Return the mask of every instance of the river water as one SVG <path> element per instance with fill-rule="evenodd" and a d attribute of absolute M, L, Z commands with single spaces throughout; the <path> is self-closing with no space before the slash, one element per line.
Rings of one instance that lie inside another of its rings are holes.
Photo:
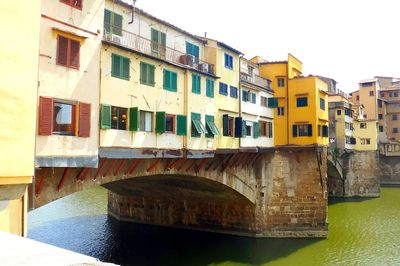
<path fill-rule="evenodd" d="M 200 232 L 118 222 L 107 216 L 107 191 L 103 188 L 99 187 L 77 193 L 54 202 L 29 213 L 28 228 L 28 237 L 40 241 L 95 257 L 103 261 L 126 265 L 304 265 L 400 265 L 400 188 L 382 188 L 380 199 L 363 199 L 348 201 L 337 201 L 329 203 L 329 234 L 327 239 L 255 239 Z"/>

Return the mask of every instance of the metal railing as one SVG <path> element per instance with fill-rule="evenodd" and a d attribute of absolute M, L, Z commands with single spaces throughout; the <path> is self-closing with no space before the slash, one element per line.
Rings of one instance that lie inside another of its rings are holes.
<path fill-rule="evenodd" d="M 105 41 L 131 49 L 141 53 L 174 63 L 188 66 L 199 71 L 210 74 L 215 75 L 214 65 L 203 61 L 198 58 L 193 56 L 171 48 L 158 42 L 152 41 L 139 35 L 129 32 L 117 27 L 109 25 L 105 25 L 103 37 Z"/>
<path fill-rule="evenodd" d="M 271 83 L 270 81 L 259 76 L 254 74 L 252 75 L 250 75 L 246 73 L 241 72 L 240 75 L 242 81 L 245 81 L 259 86 L 267 89 L 271 90 Z"/>

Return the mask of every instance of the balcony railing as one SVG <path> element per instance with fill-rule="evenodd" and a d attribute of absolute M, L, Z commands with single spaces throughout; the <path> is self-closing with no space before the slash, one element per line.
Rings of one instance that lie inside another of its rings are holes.
<path fill-rule="evenodd" d="M 271 82 L 268 80 L 258 76 L 259 75 L 252 74 L 254 75 L 249 75 L 246 73 L 241 72 L 240 75 L 242 81 L 245 81 L 259 86 L 266 89 L 271 90 Z"/>
<path fill-rule="evenodd" d="M 167 61 L 174 63 L 183 65 L 188 66 L 204 73 L 215 75 L 214 65 L 203 61 L 198 58 L 193 56 L 171 48 L 164 45 L 158 42 L 155 42 L 133 33 L 109 25 L 105 25 L 103 40 L 121 46 L 125 47 L 129 49 Z"/>

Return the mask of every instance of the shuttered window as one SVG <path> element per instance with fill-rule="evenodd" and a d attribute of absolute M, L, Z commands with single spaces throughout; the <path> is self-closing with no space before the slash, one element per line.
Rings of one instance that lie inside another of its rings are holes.
<path fill-rule="evenodd" d="M 60 35 L 58 35 L 57 40 L 57 57 L 56 61 L 58 65 L 60 65 L 71 68 L 79 69 L 80 53 L 80 42 L 75 40 L 70 39 Z"/>
<path fill-rule="evenodd" d="M 186 42 L 186 54 L 188 54 L 194 56 L 198 61 L 199 55 L 199 46 L 193 44 L 188 42 Z"/>
<path fill-rule="evenodd" d="M 53 110 L 53 100 L 52 98 L 42 97 L 42 95 L 39 99 L 39 121 L 38 134 L 41 135 L 51 135 L 52 133 Z"/>
<path fill-rule="evenodd" d="M 258 138 L 260 136 L 260 132 L 259 123 L 257 122 L 253 122 L 253 136 L 254 138 Z"/>
<path fill-rule="evenodd" d="M 212 98 L 214 98 L 214 80 L 207 79 L 206 82 L 206 96 Z"/>
<path fill-rule="evenodd" d="M 101 107 L 101 118 L 100 127 L 103 129 L 111 129 L 111 105 L 102 104 Z"/>
<path fill-rule="evenodd" d="M 251 96 L 251 102 L 254 104 L 256 104 L 256 93 L 251 93 L 252 98 Z"/>
<path fill-rule="evenodd" d="M 112 57 L 112 61 L 111 76 L 114 77 L 122 79 L 129 80 L 130 76 L 130 59 L 116 54 L 112 54 L 111 59 Z"/>
<path fill-rule="evenodd" d="M 306 97 L 299 97 L 296 99 L 297 105 L 297 107 L 304 107 L 308 106 L 308 98 Z"/>
<path fill-rule="evenodd" d="M 80 102 L 79 105 L 79 112 L 78 131 L 78 136 L 81 137 L 90 137 L 91 121 L 91 104 L 87 103 Z"/>
<path fill-rule="evenodd" d="M 155 67 L 154 65 L 146 64 L 148 63 L 141 62 L 140 65 L 140 83 L 145 85 L 154 86 L 155 84 L 155 76 L 154 78 Z"/>
<path fill-rule="evenodd" d="M 241 138 L 243 135 L 243 123 L 245 123 L 245 121 L 243 121 L 242 117 L 235 117 L 235 128 L 234 137 L 239 138 Z"/>
<path fill-rule="evenodd" d="M 234 118 L 226 114 L 227 115 L 223 115 L 223 136 L 228 136 L 233 137 L 234 135 Z"/>
<path fill-rule="evenodd" d="M 207 133 L 204 135 L 209 138 L 214 138 L 212 137 L 217 136 L 219 135 L 219 131 L 214 122 L 214 116 L 206 115 L 205 117 L 206 125 L 206 129 Z"/>
<path fill-rule="evenodd" d="M 155 129 L 156 133 L 160 133 L 161 134 L 165 132 L 165 120 L 166 122 L 165 116 L 165 112 L 156 112 L 156 125 Z"/>
<path fill-rule="evenodd" d="M 248 91 L 243 90 L 242 93 L 242 101 L 244 102 L 248 102 L 249 100 L 249 96 L 250 92 Z"/>
<path fill-rule="evenodd" d="M 163 74 L 163 87 L 164 89 L 169 91 L 176 92 L 177 90 L 177 74 L 178 73 L 167 70 L 164 69 Z"/>
<path fill-rule="evenodd" d="M 233 69 L 233 57 L 230 55 L 225 53 L 224 56 L 224 66 L 229 69 Z"/>
<path fill-rule="evenodd" d="M 234 98 L 238 98 L 238 91 L 237 87 L 231 86 L 230 87 L 230 97 Z"/>
<path fill-rule="evenodd" d="M 82 1 L 84 0 L 61 0 L 59 1 L 70 6 L 78 9 L 82 9 Z"/>
<path fill-rule="evenodd" d="M 128 109 L 126 108 L 114 106 L 111 106 L 111 128 L 114 129 L 123 130 L 127 130 L 127 121 L 128 117 L 127 115 Z"/>
<path fill-rule="evenodd" d="M 324 125 L 322 127 L 322 136 L 324 137 L 328 137 L 328 133 L 329 135 L 328 130 L 328 126 Z"/>
<path fill-rule="evenodd" d="M 293 137 L 297 137 L 297 136 L 301 137 L 308 136 L 312 136 L 312 124 L 300 124 L 298 125 L 293 125 Z"/>
<path fill-rule="evenodd" d="M 273 126 L 272 122 L 259 121 L 260 135 L 260 136 L 265 137 L 272 138 L 273 136 Z"/>
<path fill-rule="evenodd" d="M 268 100 L 268 107 L 271 108 L 277 108 L 278 106 L 278 100 L 277 98 L 269 97 Z"/>
<path fill-rule="evenodd" d="M 59 135 L 75 135 L 76 123 L 76 106 L 75 104 L 57 100 L 53 100 L 53 120 L 52 127 L 53 125 L 52 133 Z"/>
<path fill-rule="evenodd" d="M 137 107 L 133 107 L 129 108 L 129 130 L 132 131 L 138 131 L 139 129 L 139 111 Z"/>
<path fill-rule="evenodd" d="M 197 113 L 191 113 L 191 136 L 194 137 L 200 137 L 202 133 L 203 134 L 207 133 L 205 128 L 201 121 L 201 114 Z"/>
<path fill-rule="evenodd" d="M 123 19 L 122 15 L 120 15 L 109 10 L 105 9 L 104 16 L 104 24 L 105 32 L 107 33 L 114 34 L 120 36 L 122 36 L 122 19 Z"/>
<path fill-rule="evenodd" d="M 187 134 L 187 117 L 184 115 L 177 115 L 177 135 L 182 136 L 186 136 Z"/>
<path fill-rule="evenodd" d="M 200 75 L 194 74 L 192 74 L 192 92 L 196 94 L 201 94 L 201 80 Z"/>
<path fill-rule="evenodd" d="M 152 55 L 155 56 L 163 58 L 165 58 L 166 50 L 166 34 L 157 30 L 152 28 L 151 31 L 151 47 Z"/>
<path fill-rule="evenodd" d="M 227 96 L 228 94 L 228 85 L 224 83 L 220 82 L 219 85 L 219 94 Z"/>

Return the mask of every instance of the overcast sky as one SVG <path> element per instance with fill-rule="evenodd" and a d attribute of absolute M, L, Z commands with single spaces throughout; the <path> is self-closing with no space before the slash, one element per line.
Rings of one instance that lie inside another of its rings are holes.
<path fill-rule="evenodd" d="M 338 88 L 348 92 L 356 90 L 361 79 L 371 78 L 375 76 L 393 76 L 400 77 L 400 0 L 302 0 L 249 0 L 245 1 L 225 0 L 180 1 L 176 0 L 136 0 L 136 6 L 158 17 L 194 34 L 203 36 L 206 31 L 207 36 L 221 41 L 243 52 L 248 59 L 258 54 L 269 61 L 286 60 L 288 51 L 303 62 L 303 74 L 317 74 L 333 78 L 339 83 Z M 123 0 L 131 4 L 133 0 Z"/>

